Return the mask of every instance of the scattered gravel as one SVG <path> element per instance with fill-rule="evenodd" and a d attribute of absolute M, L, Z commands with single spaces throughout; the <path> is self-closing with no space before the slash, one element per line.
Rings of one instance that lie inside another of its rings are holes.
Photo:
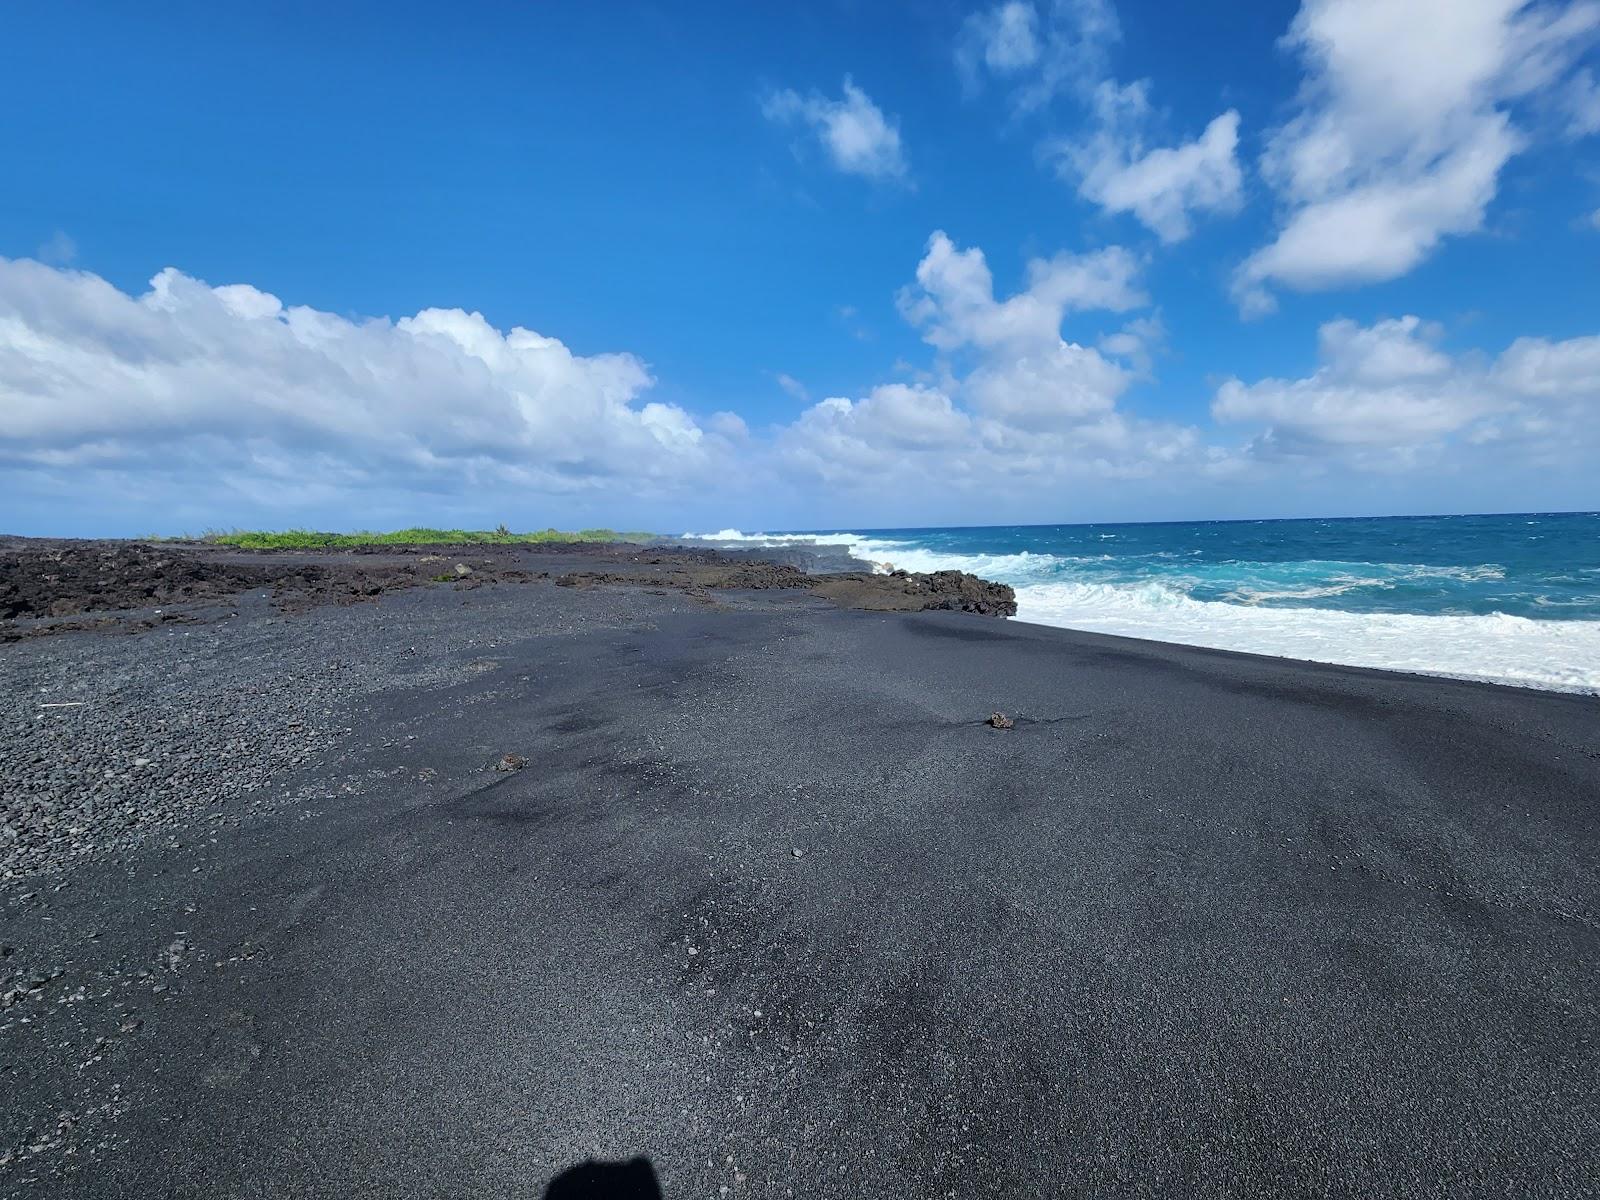
<path fill-rule="evenodd" d="M 283 780 L 325 750 L 344 729 L 334 723 L 334 711 L 362 687 L 346 661 L 307 641 L 274 637 L 274 624 L 234 620 L 208 625 L 161 630 L 134 637 L 80 634 L 20 644 L 5 651 L 9 685 L 0 699 L 0 754 L 9 764 L 0 788 L 0 877 L 9 878 L 55 868 L 85 853 L 124 851 L 159 831 L 172 831 L 199 807 L 218 814 L 270 783 Z"/>
<path fill-rule="evenodd" d="M 484 644 L 452 626 L 450 594 L 415 590 L 386 595 L 380 602 L 283 616 L 258 595 L 233 618 L 135 633 L 77 632 L 0 646 L 0 762 L 0 883 L 58 870 L 87 855 L 122 855 L 154 835 L 180 841 L 189 822 L 225 822 L 296 797 L 296 787 L 360 722 L 360 698 L 393 687 L 430 686 L 477 673 L 453 653 Z M 581 597 L 534 582 L 473 601 L 516 613 L 519 631 L 566 631 L 622 619 L 621 596 L 596 593 Z"/>

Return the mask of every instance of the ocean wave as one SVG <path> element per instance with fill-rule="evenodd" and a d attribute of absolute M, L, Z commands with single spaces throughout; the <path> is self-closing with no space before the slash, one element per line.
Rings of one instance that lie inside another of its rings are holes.
<path fill-rule="evenodd" d="M 1507 569 L 1498 563 L 1459 565 L 1325 559 L 1195 562 L 1191 550 L 1178 563 L 1169 549 L 1136 554 L 1055 554 L 1038 551 L 953 552 L 920 540 L 854 533 L 765 534 L 729 529 L 709 534 L 685 534 L 687 540 L 743 546 L 810 544 L 841 545 L 879 570 L 962 570 L 1016 587 L 1021 621 L 1127 636 L 1314 661 L 1474 679 L 1552 689 L 1600 692 L 1600 620 L 1532 619 L 1503 613 L 1350 611 L 1362 607 L 1362 594 L 1422 588 L 1436 600 L 1504 579 Z M 1553 596 L 1540 596 L 1533 606 L 1549 611 L 1565 606 Z M 1351 608 L 1334 607 L 1342 595 Z"/>
<path fill-rule="evenodd" d="M 854 557 L 870 562 L 875 566 L 886 550 L 897 550 L 908 543 L 866 538 L 859 534 L 845 531 L 829 533 L 749 533 L 731 528 L 712 533 L 685 533 L 680 540 L 705 542 L 714 545 L 751 548 L 791 546 L 843 546 Z"/>
<path fill-rule="evenodd" d="M 853 556 L 872 565 L 875 570 L 885 573 L 895 569 L 913 572 L 960 570 L 995 580 L 1013 583 L 1032 578 L 1048 578 L 1064 563 L 1091 559 L 1070 560 L 1056 555 L 1026 551 L 1013 553 L 967 554 L 931 549 L 913 542 L 868 536 L 850 532 L 791 534 L 746 533 L 735 529 L 726 529 L 716 533 L 683 535 L 683 539 L 754 547 L 805 544 L 846 546 Z"/>
<path fill-rule="evenodd" d="M 1504 580 L 1506 573 L 1505 568 L 1499 564 L 1488 563 L 1469 566 L 1459 566 L 1416 564 L 1380 564 L 1393 567 L 1406 578 L 1443 578 L 1471 582 Z"/>
<path fill-rule="evenodd" d="M 681 535 L 681 540 L 735 543 L 757 545 L 815 544 L 824 545 L 836 545 L 865 541 L 862 535 L 850 532 L 824 533 L 747 533 L 737 529 L 728 528 L 717 532 L 703 533 L 688 532 Z"/>
<path fill-rule="evenodd" d="M 1319 600 L 1363 590 L 1385 591 L 1424 582 L 1478 583 L 1505 579 L 1505 569 L 1494 563 L 1465 567 L 1405 563 L 1353 562 L 1306 560 L 1282 563 L 1227 563 L 1214 574 L 1247 576 L 1220 598 L 1247 605 L 1275 601 L 1300 601 Z"/>
<path fill-rule="evenodd" d="M 857 544 L 856 555 L 870 561 L 879 570 L 897 569 L 912 572 L 963 571 L 989 579 L 1015 584 L 1030 579 L 1047 579 L 1056 574 L 1065 560 L 1053 554 L 1026 551 L 988 554 L 964 554 L 882 542 L 864 541 Z"/>
<path fill-rule="evenodd" d="M 1363 581 L 1373 584 L 1389 584 L 1422 580 L 1447 580 L 1470 583 L 1505 579 L 1505 567 L 1496 563 L 1465 565 L 1445 565 L 1405 562 L 1323 559 L 1299 559 L 1276 561 L 1234 559 L 1211 564 L 1208 568 L 1213 573 L 1228 575 L 1258 575 L 1294 578 L 1325 578 L 1341 582 Z"/>
<path fill-rule="evenodd" d="M 1391 586 L 1387 581 L 1362 578 L 1336 580 L 1320 585 L 1274 588 L 1250 586 L 1241 586 L 1228 591 L 1222 598 L 1227 601 L 1249 605 L 1278 600 L 1301 600 L 1324 599 L 1375 586 Z"/>
<path fill-rule="evenodd" d="M 1549 689 L 1600 692 L 1600 621 L 1548 621 L 1498 613 L 1438 615 L 1352 612 L 1319 608 L 1268 608 L 1196 599 L 1157 580 L 1131 584 L 1042 582 L 1017 589 L 1018 620 L 1037 624 L 1328 663 L 1464 678 Z"/>

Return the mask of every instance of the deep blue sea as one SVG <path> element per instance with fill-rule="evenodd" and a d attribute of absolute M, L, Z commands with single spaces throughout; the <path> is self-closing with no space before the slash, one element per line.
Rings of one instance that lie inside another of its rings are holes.
<path fill-rule="evenodd" d="M 730 530 L 692 536 L 698 540 L 738 545 L 816 542 L 847 545 L 858 558 L 907 570 L 963 569 L 1018 588 L 1018 620 L 1275 655 L 1568 689 L 1600 690 L 1600 513 L 1565 513 L 1131 524 L 1058 525 L 759 533 Z"/>

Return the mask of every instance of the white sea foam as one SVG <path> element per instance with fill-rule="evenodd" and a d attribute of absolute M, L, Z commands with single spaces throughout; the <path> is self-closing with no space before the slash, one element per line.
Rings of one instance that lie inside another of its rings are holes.
<path fill-rule="evenodd" d="M 919 572 L 956 569 L 1015 585 L 1021 621 L 1140 638 L 1313 661 L 1473 679 L 1547 689 L 1600 692 L 1600 620 L 1536 620 L 1498 613 L 1481 615 L 1363 613 L 1324 608 L 1273 606 L 1262 601 L 1320 599 L 1363 588 L 1389 588 L 1400 582 L 1433 578 L 1472 581 L 1504 578 L 1504 569 L 1496 564 L 1463 567 L 1400 563 L 1328 562 L 1229 564 L 1230 573 L 1277 575 L 1276 581 L 1238 586 L 1227 600 L 1198 600 L 1181 589 L 1200 580 L 1198 576 L 1126 582 L 1064 581 L 1059 576 L 1076 568 L 1106 566 L 1114 556 L 1069 557 L 1023 551 L 1011 554 L 957 554 L 928 549 L 914 543 L 845 532 L 821 534 L 751 534 L 731 529 L 709 534 L 685 534 L 686 539 L 745 545 L 822 544 L 849 546 L 851 554 L 883 570 L 895 568 Z M 1282 579 L 1296 567 L 1309 577 L 1301 585 Z"/>
<path fill-rule="evenodd" d="M 1322 599 L 1366 588 L 1393 586 L 1388 581 L 1364 578 L 1335 577 L 1327 583 L 1320 585 L 1272 588 L 1241 586 L 1224 595 L 1226 600 L 1243 604 L 1259 604 L 1265 601 Z"/>
<path fill-rule="evenodd" d="M 911 545 L 905 542 L 867 538 L 860 534 L 846 531 L 827 533 L 748 533 L 735 529 L 726 529 L 713 533 L 684 533 L 683 540 L 705 541 L 710 543 L 754 547 L 796 545 L 845 546 L 853 556 L 872 563 L 881 570 L 889 569 L 888 558 Z"/>
<path fill-rule="evenodd" d="M 1030 584 L 1017 588 L 1018 620 L 1089 631 L 1322 662 L 1474 679 L 1548 689 L 1600 692 L 1600 621 L 1535 620 L 1511 615 L 1430 615 L 1351 612 L 1317 608 L 1273 608 L 1197 600 L 1159 582 L 1132 584 L 1061 583 Z"/>
<path fill-rule="evenodd" d="M 707 533 L 688 532 L 682 535 L 683 539 L 715 542 L 746 543 L 757 545 L 806 544 L 824 544 L 833 545 L 851 541 L 862 540 L 860 535 L 848 532 L 828 533 L 747 533 L 737 529 L 728 528 L 717 532 Z"/>
<path fill-rule="evenodd" d="M 1290 563 L 1231 563 L 1226 566 L 1228 573 L 1246 578 L 1221 598 L 1244 604 L 1258 604 L 1265 601 L 1323 599 L 1360 590 L 1388 591 L 1402 585 L 1428 581 L 1467 583 L 1500 580 L 1505 576 L 1504 568 L 1494 563 L 1471 566 L 1436 566 L 1427 564 L 1351 562 L 1308 560 Z M 1305 577 L 1304 583 L 1291 582 L 1296 575 Z M 1177 578 L 1171 582 L 1186 583 L 1185 579 Z"/>
<path fill-rule="evenodd" d="M 734 529 L 726 529 L 716 533 L 684 534 L 684 539 L 748 546 L 810 544 L 846 546 L 853 557 L 869 562 L 879 573 L 895 569 L 913 572 L 930 572 L 944 570 L 966 571 L 986 578 L 1014 583 L 1051 577 L 1060 566 L 1077 560 L 1027 551 L 1010 554 L 960 554 L 926 549 L 908 541 L 873 538 L 850 532 L 811 534 L 785 534 L 747 533 Z"/>
<path fill-rule="evenodd" d="M 852 553 L 870 562 L 879 570 L 896 569 L 912 572 L 931 572 L 945 570 L 965 571 L 985 578 L 1015 583 L 1052 577 L 1067 560 L 1055 555 L 1024 551 L 1011 554 L 961 554 L 929 550 L 891 543 L 864 540 L 856 545 Z"/>

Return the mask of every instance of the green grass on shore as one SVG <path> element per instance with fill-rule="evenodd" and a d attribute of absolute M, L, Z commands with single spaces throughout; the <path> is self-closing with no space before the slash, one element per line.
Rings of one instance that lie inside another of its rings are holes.
<path fill-rule="evenodd" d="M 555 542 L 622 542 L 645 543 L 657 536 L 646 532 L 621 532 L 604 528 L 573 531 L 546 530 L 520 533 L 512 532 L 503 525 L 494 531 L 426 528 L 420 527 L 380 533 L 366 531 L 339 533 L 306 530 L 209 532 L 195 540 L 254 549 L 333 548 L 379 545 L 456 544 L 509 544 Z"/>

